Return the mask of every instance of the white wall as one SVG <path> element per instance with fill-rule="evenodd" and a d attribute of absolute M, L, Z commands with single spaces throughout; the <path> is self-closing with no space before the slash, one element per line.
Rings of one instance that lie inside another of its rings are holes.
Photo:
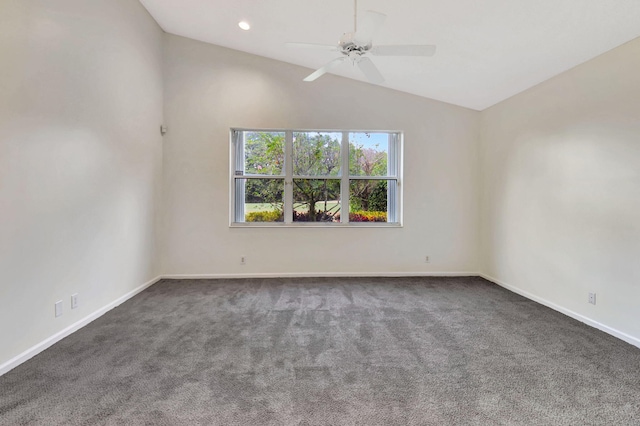
<path fill-rule="evenodd" d="M 172 275 L 189 274 L 217 275 L 234 274 L 420 273 L 431 272 L 477 272 L 477 202 L 478 190 L 477 143 L 479 128 L 478 112 L 330 75 L 309 84 L 300 80 L 311 71 L 297 66 L 165 34 L 164 74 L 165 78 L 165 119 L 169 129 L 164 146 L 163 273 Z M 404 227 L 388 229 L 317 229 L 229 228 L 229 127 L 398 130 L 404 131 Z M 240 265 L 240 255 L 247 255 L 247 265 Z M 432 263 L 424 263 L 424 255 L 431 255 Z"/>
<path fill-rule="evenodd" d="M 110 303 L 156 276 L 159 268 L 154 262 L 154 214 L 159 195 L 162 140 L 158 130 L 162 120 L 162 32 L 140 4 L 131 0 L 1 0 L 0 5 L 0 299 L 0 365 Z M 64 300 L 64 315 L 54 320 L 54 301 Z M 79 293 L 80 307 L 70 311 L 71 293 Z"/>
<path fill-rule="evenodd" d="M 301 82 L 308 69 L 162 33 L 138 2 L 127 0 L 3 0 L 0 4 L 0 296 L 0 365 L 107 305 L 158 275 L 363 274 L 482 273 L 516 290 L 640 342 L 640 221 L 640 72 L 640 40 L 636 40 L 480 113 L 454 106 L 329 75 L 311 84 Z M 404 132 L 404 228 L 377 229 L 229 228 L 229 127 L 400 130 Z M 64 300 L 64 316 L 53 319 L 53 302 Z M 68 301 L 72 293 L 80 293 L 81 306 L 71 312 Z M 158 130 L 164 113 L 169 132 L 163 141 Z M 587 292 L 598 293 L 597 306 L 586 304 Z M 239 265 L 240 255 L 247 255 L 247 265 Z M 433 263 L 422 262 L 428 254 Z"/>
<path fill-rule="evenodd" d="M 482 112 L 481 163 L 482 184 L 481 207 L 481 270 L 489 276 L 547 303 L 592 320 L 601 327 L 627 335 L 625 339 L 640 345 L 640 39 L 637 39 Z M 597 292 L 597 305 L 587 304 L 588 292 Z"/>

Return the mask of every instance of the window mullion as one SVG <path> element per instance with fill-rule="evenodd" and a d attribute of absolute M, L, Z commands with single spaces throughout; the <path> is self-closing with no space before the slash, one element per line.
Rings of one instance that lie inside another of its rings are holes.
<path fill-rule="evenodd" d="M 349 179 L 352 180 L 394 180 L 397 178 L 394 176 L 374 176 L 365 175 L 361 176 L 350 176 Z"/>
<path fill-rule="evenodd" d="M 234 179 L 234 191 L 235 215 L 234 220 L 237 222 L 245 222 L 245 179 Z M 235 169 L 234 176 L 238 175 L 238 172 L 244 174 L 244 131 L 233 131 L 233 136 L 235 152 Z"/>
<path fill-rule="evenodd" d="M 397 177 L 398 171 L 398 134 L 394 133 L 390 133 L 388 136 L 388 151 L 387 172 L 388 176 Z"/>
<path fill-rule="evenodd" d="M 349 223 L 349 205 L 350 201 L 349 188 L 349 176 L 350 172 L 349 167 L 349 133 L 345 131 L 342 132 L 341 153 L 341 161 L 342 159 L 341 168 L 341 215 L 340 213 L 341 223 Z"/>
<path fill-rule="evenodd" d="M 335 180 L 340 179 L 340 175 L 293 175 L 292 178 L 295 179 L 316 180 Z"/>
<path fill-rule="evenodd" d="M 292 183 L 293 167 L 292 163 L 293 159 L 293 131 L 285 131 L 285 157 L 284 200 L 284 223 L 289 224 L 293 223 L 293 185 Z"/>
<path fill-rule="evenodd" d="M 398 218 L 398 214 L 397 179 L 393 180 L 387 180 L 387 221 L 395 223 Z M 398 134 L 394 133 L 388 135 L 389 141 L 388 148 L 387 174 L 398 177 L 398 147 L 399 143 L 398 138 Z"/>
<path fill-rule="evenodd" d="M 268 174 L 258 175 L 247 174 L 237 177 L 234 178 L 238 179 L 268 179 L 284 179 L 287 177 L 284 175 L 266 175 Z"/>

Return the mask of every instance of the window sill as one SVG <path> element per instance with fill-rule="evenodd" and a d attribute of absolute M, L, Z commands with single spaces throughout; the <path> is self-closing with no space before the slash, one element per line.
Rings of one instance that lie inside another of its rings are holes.
<path fill-rule="evenodd" d="M 287 224 L 280 222 L 251 222 L 247 223 L 232 223 L 228 226 L 231 228 L 320 228 L 324 229 L 333 228 L 348 228 L 352 229 L 357 228 L 402 228 L 403 224 L 397 223 L 365 222 L 353 223 L 295 223 Z"/>

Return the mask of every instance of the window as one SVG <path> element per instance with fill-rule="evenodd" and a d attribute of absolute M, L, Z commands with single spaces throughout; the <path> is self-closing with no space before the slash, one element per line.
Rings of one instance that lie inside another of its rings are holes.
<path fill-rule="evenodd" d="M 380 226 L 387 224 L 400 225 L 400 198 L 399 181 L 401 173 L 401 134 L 396 132 L 331 131 L 285 130 L 252 130 L 232 129 L 231 224 L 256 225 L 320 225 L 333 226 L 366 224 Z"/>

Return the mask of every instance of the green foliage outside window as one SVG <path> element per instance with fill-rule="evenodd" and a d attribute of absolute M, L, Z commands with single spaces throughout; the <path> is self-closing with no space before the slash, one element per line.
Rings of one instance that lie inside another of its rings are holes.
<path fill-rule="evenodd" d="M 335 133 L 309 132 L 294 132 L 292 160 L 293 174 L 293 195 L 294 221 L 339 221 L 341 205 L 340 201 L 341 149 L 340 135 Z M 282 176 L 285 172 L 285 132 L 259 132 L 246 132 L 244 142 L 245 176 L 256 175 L 267 175 Z M 247 178 L 245 185 L 245 203 L 255 205 L 261 211 L 248 211 L 245 215 L 246 222 L 267 222 L 282 221 L 284 204 L 284 187 L 282 178 L 266 179 Z M 355 221 L 386 221 L 387 201 L 387 180 L 373 179 L 352 179 L 349 183 L 349 209 Z M 387 151 L 370 146 L 366 147 L 351 140 L 349 146 L 349 175 L 366 177 L 387 176 Z"/>

